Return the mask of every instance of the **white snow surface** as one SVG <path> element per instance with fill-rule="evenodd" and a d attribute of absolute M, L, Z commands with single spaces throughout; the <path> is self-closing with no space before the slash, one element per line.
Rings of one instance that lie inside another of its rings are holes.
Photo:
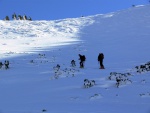
<path fill-rule="evenodd" d="M 0 61 L 4 63 L 5 60 L 9 60 L 10 64 L 7 70 L 3 66 L 0 70 L 0 113 L 150 113 L 150 72 L 145 71 L 137 74 L 135 67 L 150 61 L 150 48 L 149 44 L 150 40 L 150 5 L 140 6 L 120 11 L 107 14 L 100 14 L 86 17 L 65 19 L 61 20 L 49 21 L 0 21 Z M 132 73 L 128 78 L 133 82 L 131 83 L 121 84 L 117 89 L 115 80 L 109 80 L 110 72 L 125 73 Z M 104 62 L 105 70 L 99 69 L 99 64 L 97 60 L 98 54 L 103 51 L 105 57 Z M 85 68 L 79 68 L 79 58 L 78 54 L 84 54 L 86 57 Z M 84 88 L 84 79 L 95 80 L 95 85 L 89 88 Z M 71 67 L 70 61 L 74 59 L 76 62 L 76 67 Z M 57 72 L 56 65 L 60 64 L 60 68 Z"/>
<path fill-rule="evenodd" d="M 8 56 L 11 57 L 18 54 L 31 53 L 35 52 L 36 51 L 41 51 L 41 49 L 46 48 L 51 48 L 57 46 L 63 45 L 67 45 L 74 42 L 74 43 L 79 41 L 79 37 L 78 34 L 81 28 L 88 25 L 88 24 L 92 24 L 93 22 L 90 18 L 87 18 L 83 19 L 68 19 L 52 21 L 17 21 L 19 20 L 14 21 L 10 21 L 4 22 L 6 21 L 0 21 L 0 36 L 1 34 L 0 41 L 0 53 L 2 57 L 1 58 Z"/>

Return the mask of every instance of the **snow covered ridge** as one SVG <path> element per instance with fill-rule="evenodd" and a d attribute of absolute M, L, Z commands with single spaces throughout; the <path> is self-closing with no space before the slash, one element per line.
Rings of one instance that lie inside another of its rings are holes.
<path fill-rule="evenodd" d="M 62 45 L 66 45 L 80 40 L 78 36 L 78 34 L 82 28 L 82 27 L 87 26 L 93 23 L 95 21 L 90 18 L 76 18 L 74 19 L 69 19 L 50 21 L 0 21 L 0 54 L 3 54 L 3 57 L 10 56 L 14 55 L 14 54 L 30 52 L 37 51 L 44 48 L 52 47 Z"/>
<path fill-rule="evenodd" d="M 54 47 L 62 45 L 66 45 L 74 43 L 76 43 L 81 40 L 79 35 L 82 30 L 83 27 L 91 25 L 94 23 L 98 25 L 97 23 L 101 24 L 100 25 L 101 31 L 103 34 L 109 29 L 107 28 L 112 26 L 119 29 L 120 26 L 126 26 L 129 24 L 128 26 L 135 25 L 140 25 L 136 27 L 141 27 L 142 21 L 140 17 L 138 16 L 142 17 L 143 12 L 147 12 L 145 13 L 145 17 L 147 15 L 148 18 L 149 12 L 149 5 L 145 6 L 139 6 L 125 10 L 110 13 L 106 14 L 100 14 L 86 17 L 76 18 L 72 18 L 60 20 L 48 21 L 43 21 L 45 20 L 39 21 L 0 21 L 0 51 L 1 59 L 3 58 L 10 57 L 23 54 L 25 53 L 29 53 L 39 51 L 42 49 L 47 48 Z M 129 21 L 130 19 L 130 15 L 133 15 L 132 20 L 137 20 L 135 21 Z M 121 18 L 117 22 L 117 24 L 115 24 L 117 18 Z M 143 24 L 148 25 L 149 21 L 147 21 Z M 108 19 L 112 19 L 108 21 L 107 22 Z M 125 22 L 120 22 L 120 21 L 124 21 Z M 133 14 L 138 14 L 136 15 Z"/>

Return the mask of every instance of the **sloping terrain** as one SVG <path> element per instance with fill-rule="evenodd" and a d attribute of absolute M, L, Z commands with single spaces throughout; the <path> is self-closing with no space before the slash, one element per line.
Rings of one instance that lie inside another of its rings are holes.
<path fill-rule="evenodd" d="M 6 70 L 4 65 L 0 70 L 0 113 L 43 113 L 41 112 L 49 113 L 121 113 L 150 113 L 150 75 L 149 70 L 138 70 L 134 67 L 142 65 L 150 61 L 149 54 L 150 47 L 149 42 L 150 32 L 149 34 L 150 24 L 150 8 L 148 4 L 147 6 L 140 6 L 121 11 L 111 13 L 103 15 L 97 15 L 79 18 L 50 21 L 35 21 L 31 22 L 25 21 L 8 21 L 10 22 L 0 21 L 0 49 L 1 61 L 9 60 L 10 62 L 9 69 Z M 103 70 L 99 69 L 99 64 L 97 60 L 98 54 L 102 51 L 105 56 L 104 61 L 105 69 Z M 79 68 L 79 58 L 78 54 L 84 54 L 86 57 L 85 68 Z M 83 84 L 85 79 L 94 80 L 96 84 L 86 89 Z M 123 81 L 119 85 L 117 89 L 116 85 L 116 77 L 120 77 Z M 76 62 L 76 66 L 72 67 L 70 63 L 73 58 Z M 61 68 L 56 68 L 58 63 Z M 113 71 L 113 75 L 109 74 Z"/>

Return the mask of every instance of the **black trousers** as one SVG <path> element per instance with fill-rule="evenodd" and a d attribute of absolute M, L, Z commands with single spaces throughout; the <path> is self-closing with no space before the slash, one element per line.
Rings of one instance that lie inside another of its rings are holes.
<path fill-rule="evenodd" d="M 103 59 L 100 59 L 100 67 L 104 67 L 103 63 Z"/>
<path fill-rule="evenodd" d="M 80 61 L 80 67 L 84 67 L 84 61 Z"/>

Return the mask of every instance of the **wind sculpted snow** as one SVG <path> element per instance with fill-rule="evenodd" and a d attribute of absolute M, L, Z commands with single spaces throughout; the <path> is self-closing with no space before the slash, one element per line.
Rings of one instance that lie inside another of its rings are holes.
<path fill-rule="evenodd" d="M 140 6 L 120 11 L 102 15 L 102 14 L 80 18 L 49 21 L 34 21 L 30 22 L 26 21 L 7 21 L 9 22 L 0 21 L 0 45 L 1 61 L 8 60 L 10 61 L 9 69 L 6 70 L 4 66 L 0 69 L 0 112 L 3 113 L 150 113 L 150 70 L 145 70 L 150 68 L 146 67 L 141 69 L 136 68 L 142 66 L 150 61 L 149 52 L 150 48 L 149 43 L 150 39 L 150 35 L 149 31 L 150 27 L 150 8 L 148 4 L 147 6 Z M 102 70 L 99 69 L 99 65 L 97 59 L 99 52 L 104 52 L 104 65 L 106 69 Z M 86 57 L 85 68 L 79 68 L 79 58 L 78 54 L 84 54 Z M 75 60 L 76 65 L 75 67 L 71 66 L 71 60 Z M 120 79 L 119 85 L 116 79 Z"/>
<path fill-rule="evenodd" d="M 69 44 L 78 42 L 80 40 L 78 34 L 79 33 L 81 28 L 85 26 L 87 26 L 93 23 L 93 20 L 90 18 L 77 18 L 75 19 L 69 19 L 50 21 L 18 21 L 20 20 L 12 21 L 0 21 L 0 50 L 1 58 L 5 58 L 5 57 L 17 55 L 25 53 L 29 53 L 37 51 L 40 51 L 40 49 L 53 47 L 63 45 L 67 45 Z"/>

